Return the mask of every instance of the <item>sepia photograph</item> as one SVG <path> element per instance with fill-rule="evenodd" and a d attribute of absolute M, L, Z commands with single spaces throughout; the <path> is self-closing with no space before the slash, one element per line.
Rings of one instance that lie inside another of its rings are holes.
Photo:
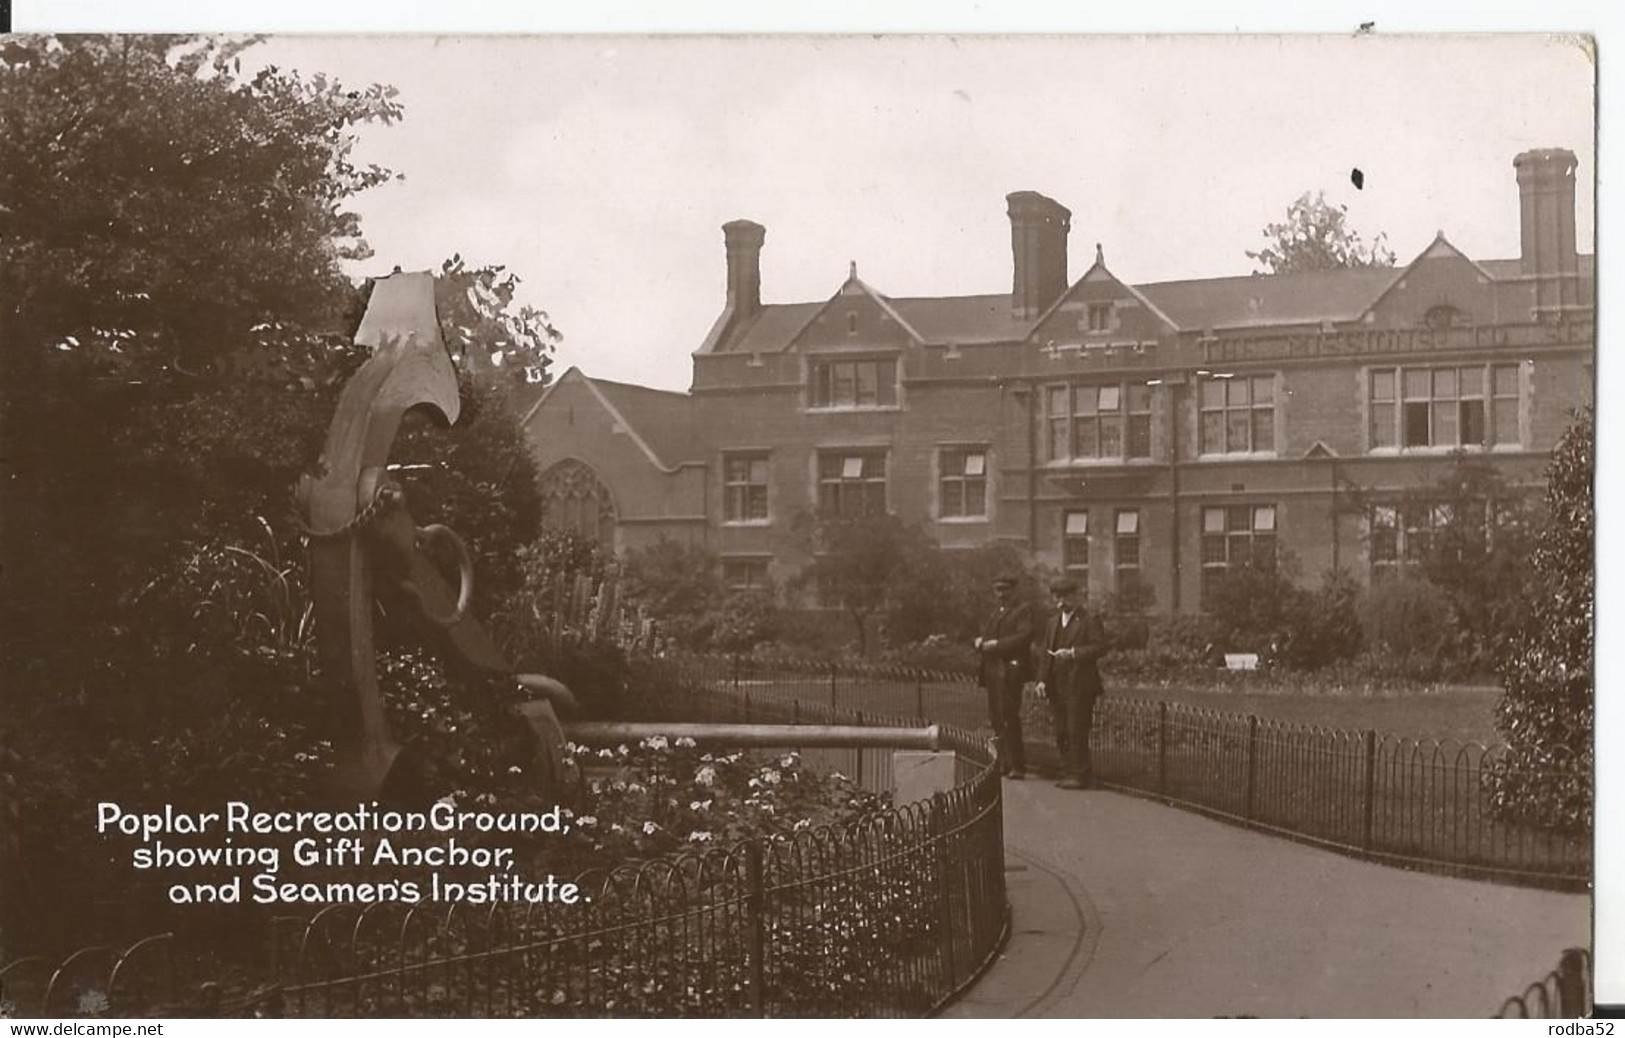
<path fill-rule="evenodd" d="M 0 1016 L 48 1020 L 248 1018 L 1573 1018 L 1592 1015 L 1596 838 L 1594 702 L 1597 40 L 1573 34 L 1391 35 L 321 35 L 9 33 L 0 42 Z"/>

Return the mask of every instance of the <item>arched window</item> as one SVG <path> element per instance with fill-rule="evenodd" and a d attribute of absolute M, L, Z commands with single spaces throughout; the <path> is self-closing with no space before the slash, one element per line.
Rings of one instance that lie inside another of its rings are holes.
<path fill-rule="evenodd" d="M 1454 327 L 1459 327 L 1465 324 L 1464 316 L 1458 308 L 1448 304 L 1440 304 L 1432 307 L 1427 311 L 1424 317 L 1424 322 L 1427 327 L 1434 329 L 1446 329 Z"/>
<path fill-rule="evenodd" d="M 550 467 L 539 479 L 543 529 L 573 532 L 596 541 L 607 550 L 613 550 L 616 510 L 611 494 L 590 466 L 576 459 L 567 459 Z"/>

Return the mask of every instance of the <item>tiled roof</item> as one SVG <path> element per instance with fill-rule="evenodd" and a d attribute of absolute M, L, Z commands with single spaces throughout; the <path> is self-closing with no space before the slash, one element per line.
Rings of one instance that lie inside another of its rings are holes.
<path fill-rule="evenodd" d="M 1356 320 L 1368 304 L 1394 280 L 1395 268 L 1373 268 L 1161 282 L 1136 287 L 1183 330 L 1195 330 Z"/>
<path fill-rule="evenodd" d="M 929 342 L 975 343 L 982 342 L 1004 342 L 1025 337 L 1032 325 L 1032 321 L 1018 319 L 1013 314 L 1010 293 L 954 297 L 892 298 L 891 303 L 904 318 Z"/>
<path fill-rule="evenodd" d="M 699 459 L 703 454 L 694 435 L 692 397 L 686 393 L 662 390 L 588 377 L 591 382 L 658 457 L 663 466 L 671 467 L 680 462 Z"/>
<path fill-rule="evenodd" d="M 822 302 L 765 305 L 750 319 L 739 328 L 731 330 L 721 346 L 721 351 L 733 353 L 773 353 L 783 351 L 808 322 L 827 303 Z"/>
<path fill-rule="evenodd" d="M 1391 284 L 1401 268 L 1392 267 L 1167 281 L 1133 286 L 1184 331 L 1354 321 Z M 927 342 L 965 344 L 1021 341 L 1034 324 L 1014 317 L 1009 293 L 952 297 L 884 298 Z M 825 303 L 767 304 L 750 322 L 730 333 L 720 348 L 729 353 L 782 352 Z M 1518 276 L 1522 269 L 1519 259 L 1485 260 L 1478 265 L 1496 279 Z M 1595 275 L 1592 255 L 1579 256 L 1580 275 L 1588 281 Z M 1589 288 L 1581 295 L 1589 300 Z"/>

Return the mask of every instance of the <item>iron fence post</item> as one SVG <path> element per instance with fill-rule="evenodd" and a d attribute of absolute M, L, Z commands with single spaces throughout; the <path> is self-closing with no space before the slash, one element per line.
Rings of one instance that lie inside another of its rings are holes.
<path fill-rule="evenodd" d="M 731 657 L 732 668 L 732 688 L 735 694 L 739 692 L 740 678 L 740 668 L 741 664 L 739 655 L 736 654 Z"/>
<path fill-rule="evenodd" d="M 1562 954 L 1557 972 L 1557 984 L 1559 1017 L 1572 1019 L 1586 1017 L 1592 1008 L 1588 1005 L 1586 955 L 1581 949 L 1569 948 Z"/>
<path fill-rule="evenodd" d="M 932 796 L 929 823 L 938 880 L 938 895 L 941 933 L 940 948 L 949 990 L 957 986 L 957 975 L 955 966 L 953 914 L 953 894 L 950 876 L 950 857 L 948 843 L 947 795 L 939 792 Z"/>
<path fill-rule="evenodd" d="M 1246 768 L 1244 814 L 1244 819 L 1249 822 L 1254 820 L 1258 716 L 1250 713 L 1247 718 Z"/>
<path fill-rule="evenodd" d="M 837 710 L 837 678 L 838 664 L 832 662 L 830 666 L 830 686 L 829 690 L 830 700 L 829 706 L 833 720 L 835 711 Z"/>
<path fill-rule="evenodd" d="M 855 782 L 860 789 L 864 787 L 864 766 L 865 750 L 860 745 L 856 752 Z M 856 725 L 861 727 L 864 723 L 863 711 L 856 711 Z"/>
<path fill-rule="evenodd" d="M 760 843 L 753 840 L 746 847 L 747 892 L 746 907 L 748 974 L 750 1009 L 753 1017 L 765 1017 L 765 936 L 764 903 L 765 898 L 762 851 Z"/>
<path fill-rule="evenodd" d="M 1157 742 L 1157 791 L 1160 796 L 1167 796 L 1167 755 L 1168 701 L 1158 701 Z"/>
<path fill-rule="evenodd" d="M 1374 826 L 1375 768 L 1376 732 L 1372 729 L 1368 729 L 1363 732 L 1362 743 L 1362 830 L 1361 844 L 1363 850 L 1369 851 L 1373 848 Z"/>

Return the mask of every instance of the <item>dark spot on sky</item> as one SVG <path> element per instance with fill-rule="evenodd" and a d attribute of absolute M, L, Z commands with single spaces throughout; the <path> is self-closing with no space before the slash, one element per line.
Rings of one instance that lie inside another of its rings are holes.
<path fill-rule="evenodd" d="M 1352 169 L 1350 176 L 1351 181 L 1357 190 L 1363 190 L 1364 178 L 1363 172 L 1357 167 Z"/>

